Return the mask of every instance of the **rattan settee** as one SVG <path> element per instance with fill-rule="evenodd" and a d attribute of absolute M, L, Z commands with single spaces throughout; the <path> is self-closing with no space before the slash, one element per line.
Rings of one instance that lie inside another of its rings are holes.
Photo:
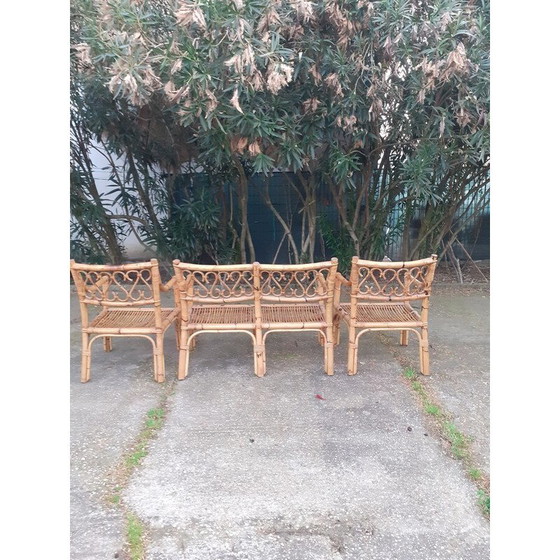
<path fill-rule="evenodd" d="M 243 332 L 252 337 L 255 375 L 262 377 L 266 370 L 266 339 L 271 333 L 280 331 L 289 332 L 316 331 L 324 348 L 324 370 L 331 376 L 334 372 L 333 333 L 334 325 L 334 295 L 337 258 L 327 262 L 299 265 L 263 265 L 259 263 L 240 265 L 197 265 L 177 260 L 173 261 L 180 312 L 181 327 L 180 334 L 178 379 L 184 379 L 188 372 L 189 358 L 196 337 L 203 333 Z"/>
<path fill-rule="evenodd" d="M 175 277 L 166 284 L 161 283 L 158 261 L 154 258 L 149 262 L 113 266 L 103 265 L 80 264 L 71 259 L 70 265 L 71 273 L 75 284 L 80 305 L 81 316 L 82 352 L 81 381 L 86 382 L 90 380 L 91 362 L 91 345 L 98 338 L 103 337 L 105 352 L 112 349 L 111 337 L 141 337 L 149 339 L 153 347 L 154 369 L 154 377 L 156 381 L 163 382 L 165 378 L 165 365 L 163 347 L 163 338 L 167 329 L 175 323 L 177 338 L 179 330 L 179 311 L 177 299 L 173 308 L 165 308 L 161 306 L 161 291 L 169 291 L 175 282 Z M 92 313 L 91 309 L 97 309 L 98 313 Z"/>
<path fill-rule="evenodd" d="M 338 273 L 337 282 L 335 336 L 338 341 L 341 320 L 348 326 L 348 374 L 352 375 L 357 372 L 357 360 L 359 339 L 365 332 L 391 330 L 400 331 L 400 345 L 408 345 L 408 332 L 413 331 L 419 339 L 420 361 L 420 370 L 423 375 L 430 375 L 429 358 L 428 323 L 429 300 L 437 261 L 437 254 L 425 259 L 403 262 L 381 262 L 362 260 L 353 256 L 349 281 Z M 340 303 L 340 291 L 342 286 L 350 289 L 350 303 Z M 420 303 L 420 309 L 416 310 L 411 303 Z"/>

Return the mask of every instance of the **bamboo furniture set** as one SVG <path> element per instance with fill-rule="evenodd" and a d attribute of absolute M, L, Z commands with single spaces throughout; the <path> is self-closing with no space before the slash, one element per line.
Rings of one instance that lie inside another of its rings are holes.
<path fill-rule="evenodd" d="M 340 323 L 344 321 L 348 330 L 348 375 L 357 373 L 358 343 L 363 333 L 382 330 L 400 330 L 400 345 L 407 345 L 409 331 L 415 332 L 419 342 L 421 373 L 429 376 L 428 309 L 437 256 L 406 262 L 366 261 L 353 256 L 349 280 L 337 271 L 337 258 L 325 262 L 296 265 L 271 265 L 258 263 L 234 265 L 200 265 L 173 260 L 174 275 L 166 284 L 162 283 L 157 259 L 142 263 L 110 266 L 69 263 L 81 309 L 82 353 L 81 382 L 90 380 L 92 342 L 103 337 L 105 351 L 111 351 L 111 337 L 146 337 L 153 343 L 154 379 L 159 382 L 165 381 L 163 338 L 168 327 L 174 325 L 179 353 L 178 379 L 184 379 L 188 372 L 190 354 L 196 343 L 196 337 L 203 333 L 244 332 L 252 338 L 255 374 L 261 378 L 266 372 L 266 339 L 273 332 L 316 332 L 324 353 L 324 372 L 331 376 L 334 372 L 334 346 L 340 342 Z M 161 293 L 172 290 L 174 295 L 174 307 L 162 307 Z"/>

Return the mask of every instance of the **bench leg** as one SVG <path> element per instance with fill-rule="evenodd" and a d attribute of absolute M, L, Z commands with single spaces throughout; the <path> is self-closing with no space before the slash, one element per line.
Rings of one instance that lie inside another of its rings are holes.
<path fill-rule="evenodd" d="M 263 333 L 260 329 L 257 329 L 255 336 L 254 347 L 255 369 L 255 374 L 259 377 L 263 377 L 266 372 L 266 352 Z"/>
<path fill-rule="evenodd" d="M 265 350 L 264 345 L 260 347 L 257 345 L 255 345 L 254 353 L 255 369 L 255 375 L 259 377 L 263 377 L 266 372 L 266 354 Z"/>
<path fill-rule="evenodd" d="M 103 344 L 104 350 L 105 352 L 109 352 L 112 351 L 112 338 L 110 337 L 104 337 L 103 340 Z"/>

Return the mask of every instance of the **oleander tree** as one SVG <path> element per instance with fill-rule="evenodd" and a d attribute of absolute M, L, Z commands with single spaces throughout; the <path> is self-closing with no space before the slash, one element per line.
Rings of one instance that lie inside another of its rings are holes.
<path fill-rule="evenodd" d="M 329 0 L 314 2 L 299 0 L 72 0 L 72 50 L 74 91 L 87 107 L 89 138 L 125 160 L 124 166 L 114 165 L 115 182 L 121 194 L 116 222 L 162 252 L 173 242 L 176 177 L 190 170 L 205 170 L 214 186 L 230 180 L 235 186 L 238 210 L 234 214 L 216 190 L 215 199 L 221 208 L 212 214 L 211 226 L 201 229 L 235 246 L 235 259 L 245 262 L 255 259 L 247 205 L 250 175 L 285 172 L 286 188 L 293 189 L 300 203 L 302 236 L 294 237 L 290 218 L 274 207 L 265 182 L 260 194 L 283 229 L 295 263 L 312 259 L 320 232 L 342 251 L 368 258 L 382 257 L 387 241 L 389 217 L 397 211 L 399 232 L 403 235 L 403 259 L 449 248 L 463 227 L 458 212 L 488 188 L 489 146 L 489 15 L 485 0 Z M 331 232 L 318 214 L 317 185 L 326 185 L 338 215 L 339 231 Z M 419 222 L 419 229 L 413 237 L 410 228 Z"/>

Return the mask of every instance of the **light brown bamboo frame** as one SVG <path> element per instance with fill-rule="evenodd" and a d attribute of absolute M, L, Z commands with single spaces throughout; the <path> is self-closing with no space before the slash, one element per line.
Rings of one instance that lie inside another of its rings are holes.
<path fill-rule="evenodd" d="M 258 353 L 254 304 L 255 299 L 254 264 L 230 265 L 201 265 L 182 262 L 177 258 L 173 263 L 175 274 L 175 284 L 176 298 L 179 303 L 181 324 L 180 329 L 178 379 L 182 380 L 187 376 L 191 353 L 197 336 L 203 333 L 214 334 L 218 333 L 239 332 L 248 334 L 253 341 L 254 371 L 258 374 L 257 359 Z"/>
<path fill-rule="evenodd" d="M 400 331 L 400 344 L 406 346 L 408 342 L 408 332 L 413 331 L 419 339 L 420 370 L 423 375 L 430 375 L 428 331 L 428 322 L 429 300 L 438 256 L 434 254 L 428 258 L 405 262 L 381 262 L 361 260 L 357 256 L 353 257 L 349 281 L 339 274 L 335 291 L 335 305 L 337 312 L 335 323 L 335 340 L 339 341 L 339 324 L 342 319 L 348 327 L 348 375 L 354 375 L 357 371 L 358 340 L 365 332 L 391 330 Z M 341 286 L 347 286 L 350 290 L 350 303 L 340 303 Z M 420 313 L 411 306 L 412 300 L 421 302 Z"/>
<path fill-rule="evenodd" d="M 257 375 L 263 376 L 266 371 L 266 352 L 265 345 L 266 339 L 272 332 L 317 332 L 324 349 L 324 370 L 327 375 L 334 375 L 334 294 L 338 260 L 334 258 L 329 261 L 296 265 L 266 265 L 255 263 L 258 268 L 258 280 L 256 304 L 257 336 L 257 343 L 262 352 L 257 358 L 258 369 Z"/>
<path fill-rule="evenodd" d="M 181 327 L 180 331 L 178 379 L 184 379 L 188 373 L 189 357 L 196 337 L 202 333 L 242 332 L 251 336 L 253 342 L 254 370 L 257 376 L 262 377 L 266 371 L 265 340 L 271 332 L 317 331 L 324 348 L 324 367 L 327 374 L 332 375 L 334 368 L 333 341 L 334 317 L 334 294 L 337 259 L 328 262 L 298 265 L 262 265 L 258 262 L 244 265 L 199 265 L 173 260 L 176 281 L 175 288 L 180 306 Z"/>
<path fill-rule="evenodd" d="M 112 351 L 112 337 L 136 337 L 147 338 L 152 344 L 154 363 L 154 379 L 158 382 L 165 381 L 165 364 L 163 348 L 163 339 L 166 331 L 174 322 L 176 331 L 177 346 L 179 342 L 179 314 L 178 303 L 175 298 L 175 308 L 161 308 L 161 292 L 169 291 L 175 283 L 174 277 L 166 284 L 162 285 L 157 258 L 148 262 L 119 265 L 99 265 L 81 264 L 70 260 L 70 269 L 75 284 L 80 305 L 81 317 L 82 345 L 81 381 L 85 383 L 90 380 L 91 368 L 91 348 L 94 341 L 99 338 L 103 338 L 105 351 Z M 91 316 L 90 307 L 101 307 L 101 311 Z"/>

